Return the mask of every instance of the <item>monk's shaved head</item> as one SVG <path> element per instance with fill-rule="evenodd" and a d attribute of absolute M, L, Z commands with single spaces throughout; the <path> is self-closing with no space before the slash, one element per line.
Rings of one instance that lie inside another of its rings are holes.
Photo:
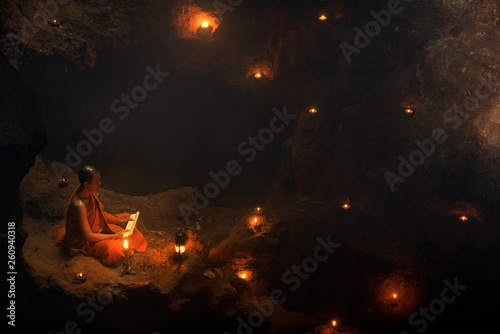
<path fill-rule="evenodd" d="M 86 165 L 82 167 L 78 175 L 79 176 L 79 180 L 82 185 L 86 181 L 90 183 L 93 179 L 95 174 L 100 174 L 100 171 L 96 168 L 90 165 Z"/>

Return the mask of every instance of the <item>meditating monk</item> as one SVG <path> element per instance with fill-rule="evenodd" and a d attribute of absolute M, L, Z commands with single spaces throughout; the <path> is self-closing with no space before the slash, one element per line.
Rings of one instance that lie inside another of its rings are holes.
<path fill-rule="evenodd" d="M 101 184 L 100 180 L 101 174 L 94 166 L 87 165 L 82 167 L 79 173 L 80 186 L 74 191 L 70 199 L 66 217 L 66 229 L 61 229 L 58 233 L 56 244 L 60 245 L 63 244 L 70 248 L 70 253 L 81 252 L 87 255 L 100 259 L 103 264 L 110 266 L 115 266 L 124 259 L 123 234 L 129 230 L 123 229 L 131 219 L 129 213 L 125 213 L 114 215 L 105 212 L 102 204 L 97 197 L 96 191 Z M 129 248 L 138 252 L 145 252 L 147 244 L 141 232 L 136 228 L 131 236 L 127 237 Z"/>

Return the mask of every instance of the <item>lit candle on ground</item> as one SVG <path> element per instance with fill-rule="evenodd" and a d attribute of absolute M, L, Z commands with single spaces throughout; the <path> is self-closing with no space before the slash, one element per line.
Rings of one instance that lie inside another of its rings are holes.
<path fill-rule="evenodd" d="M 313 114 L 317 113 L 317 110 L 313 108 L 309 110 L 309 113 Z"/>
<path fill-rule="evenodd" d="M 332 321 L 332 324 L 334 329 L 334 333 L 336 333 L 336 321 Z"/>
<path fill-rule="evenodd" d="M 129 266 L 129 250 L 128 241 L 126 240 L 124 240 L 124 263 L 123 265 L 126 270 Z"/>
<path fill-rule="evenodd" d="M 204 21 L 201 25 L 202 28 L 208 28 L 209 26 L 208 22 L 206 21 Z"/>
<path fill-rule="evenodd" d="M 254 77 L 258 79 L 262 77 L 262 74 L 260 73 L 256 73 L 255 72 Z"/>
<path fill-rule="evenodd" d="M 325 15 L 320 15 L 319 18 L 319 20 L 323 21 L 327 19 L 327 16 Z"/>
<path fill-rule="evenodd" d="M 393 294 L 393 298 L 396 299 L 397 298 L 397 294 Z"/>
<path fill-rule="evenodd" d="M 256 207 L 254 210 L 254 214 L 259 215 L 261 215 L 263 213 L 263 209 L 260 207 Z"/>
<path fill-rule="evenodd" d="M 413 114 L 414 112 L 412 109 L 408 108 L 406 110 L 405 108 L 405 113 L 409 115 Z"/>
<path fill-rule="evenodd" d="M 464 222 L 468 220 L 468 217 L 466 216 L 462 216 L 459 218 L 461 221 L 465 221 Z"/>
<path fill-rule="evenodd" d="M 348 210 L 350 207 L 350 205 L 346 203 L 342 205 L 342 207 L 344 210 Z"/>

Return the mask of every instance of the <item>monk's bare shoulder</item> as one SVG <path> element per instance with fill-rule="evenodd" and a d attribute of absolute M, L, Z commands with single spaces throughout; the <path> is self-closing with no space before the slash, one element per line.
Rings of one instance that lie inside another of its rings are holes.
<path fill-rule="evenodd" d="M 71 199 L 69 203 L 68 210 L 69 211 L 73 213 L 78 213 L 79 211 L 86 210 L 85 204 L 84 203 L 78 196 L 74 195 Z"/>

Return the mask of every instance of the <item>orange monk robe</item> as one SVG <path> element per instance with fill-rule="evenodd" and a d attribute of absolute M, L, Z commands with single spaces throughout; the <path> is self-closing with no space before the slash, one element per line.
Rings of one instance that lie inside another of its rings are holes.
<path fill-rule="evenodd" d="M 57 236 L 56 245 L 64 244 L 72 250 L 78 250 L 87 255 L 100 259 L 103 264 L 112 266 L 123 260 L 124 254 L 123 241 L 127 239 L 130 248 L 138 252 L 145 252 L 147 247 L 147 243 L 143 235 L 136 227 L 132 235 L 128 237 L 124 239 L 108 239 L 96 242 L 85 241 L 76 217 L 69 213 L 68 209 L 66 217 L 66 229 L 60 229 Z M 113 234 L 120 231 L 124 228 L 118 225 L 120 219 L 130 218 L 130 213 L 125 213 L 114 215 L 105 212 L 102 204 L 95 193 L 91 193 L 86 207 L 87 211 L 87 218 L 91 231 L 95 233 Z M 70 202 L 75 195 L 76 189 L 70 198 Z"/>

